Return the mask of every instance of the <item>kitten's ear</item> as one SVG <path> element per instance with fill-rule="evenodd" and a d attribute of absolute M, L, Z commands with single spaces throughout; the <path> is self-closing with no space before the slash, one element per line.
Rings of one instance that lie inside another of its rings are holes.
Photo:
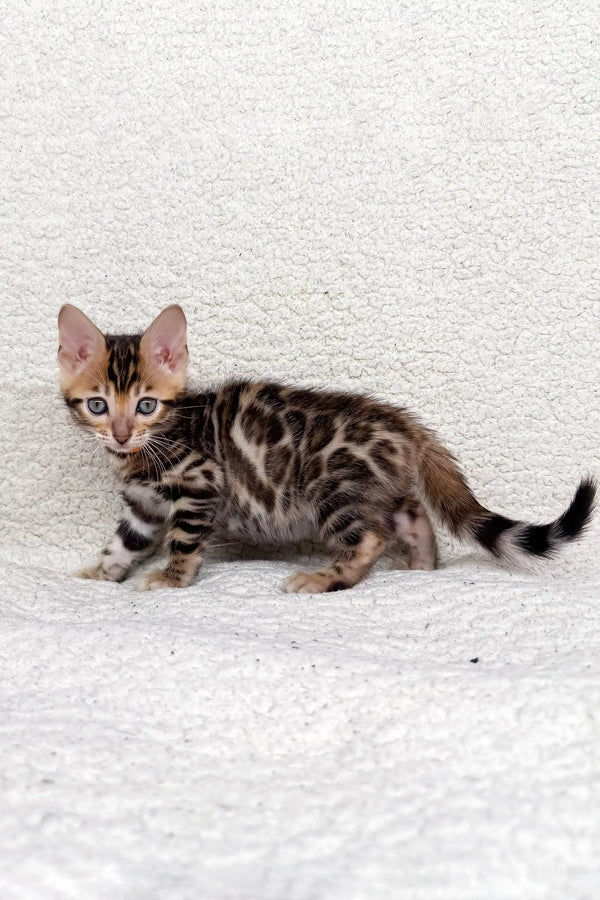
<path fill-rule="evenodd" d="M 176 305 L 170 305 L 160 313 L 144 333 L 141 339 L 140 349 L 147 359 L 173 372 L 185 370 L 188 356 L 187 349 L 187 324 L 185 316 L 180 306 Z"/>
<path fill-rule="evenodd" d="M 67 304 L 61 308 L 58 317 L 59 339 L 58 361 L 62 369 L 70 374 L 74 374 L 84 368 L 99 352 L 105 348 L 105 340 L 102 333 L 83 312 L 74 306 Z"/>

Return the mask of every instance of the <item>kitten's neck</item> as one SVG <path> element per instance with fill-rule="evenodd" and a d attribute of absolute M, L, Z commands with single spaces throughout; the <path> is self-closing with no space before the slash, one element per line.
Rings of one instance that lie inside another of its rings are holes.
<path fill-rule="evenodd" d="M 121 478 L 126 479 L 132 476 L 143 477 L 152 480 L 159 480 L 158 475 L 151 462 L 140 453 L 132 453 L 122 454 L 114 452 L 107 448 L 111 467 Z"/>
<path fill-rule="evenodd" d="M 132 469 L 135 458 L 140 454 L 134 453 L 118 453 L 106 447 L 111 466 L 115 471 L 121 474 L 127 474 L 130 469 Z"/>

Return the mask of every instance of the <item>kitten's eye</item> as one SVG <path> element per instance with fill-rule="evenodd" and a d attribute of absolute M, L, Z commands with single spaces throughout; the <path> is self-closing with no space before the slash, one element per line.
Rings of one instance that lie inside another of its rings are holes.
<path fill-rule="evenodd" d="M 108 408 L 107 404 L 104 399 L 100 398 L 91 398 L 87 400 L 87 406 L 90 412 L 91 412 L 95 415 L 101 415 L 107 412 Z"/>
<path fill-rule="evenodd" d="M 144 398 L 139 401 L 137 405 L 136 412 L 140 413 L 144 415 L 149 415 L 153 413 L 156 409 L 157 405 L 157 400 L 153 398 Z"/>

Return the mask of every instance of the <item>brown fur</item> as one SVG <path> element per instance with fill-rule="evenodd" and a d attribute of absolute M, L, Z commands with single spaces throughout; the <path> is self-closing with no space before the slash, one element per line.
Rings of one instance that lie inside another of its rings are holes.
<path fill-rule="evenodd" d="M 122 479 L 125 512 L 114 537 L 94 565 L 82 571 L 83 577 L 123 580 L 137 562 L 162 545 L 168 552 L 167 568 L 151 572 L 140 582 L 143 589 L 191 585 L 213 537 L 239 538 L 257 543 L 320 539 L 332 548 L 336 562 L 318 573 L 295 573 L 286 584 L 287 591 L 320 592 L 351 587 L 364 577 L 386 549 L 407 554 L 409 568 L 434 568 L 437 560 L 436 540 L 425 503 L 455 535 L 477 541 L 497 556 L 509 549 L 543 555 L 581 532 L 589 518 L 595 494 L 592 480 L 583 482 L 570 507 L 554 524 L 530 527 L 490 512 L 477 501 L 451 454 L 406 410 L 363 396 L 295 388 L 267 382 L 231 382 L 211 391 L 197 392 L 186 389 L 187 356 L 185 318 L 178 307 L 168 307 L 142 335 L 103 335 L 79 310 L 65 306 L 59 316 L 61 380 L 63 395 L 76 424 L 99 437 Z M 89 402 L 106 406 L 105 412 L 94 415 Z M 141 412 L 144 402 L 158 402 L 155 411 Z"/>

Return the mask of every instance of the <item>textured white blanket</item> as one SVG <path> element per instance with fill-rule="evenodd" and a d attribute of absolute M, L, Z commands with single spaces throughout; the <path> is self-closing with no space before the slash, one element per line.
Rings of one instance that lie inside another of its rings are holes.
<path fill-rule="evenodd" d="M 433 574 L 379 571 L 352 592 L 296 598 L 277 593 L 277 584 L 291 569 L 287 562 L 214 563 L 196 587 L 173 594 L 138 595 L 125 587 L 77 582 L 45 568 L 2 572 L 2 726 L 3 801 L 0 812 L 2 898 L 11 898 L 308 898 L 592 898 L 598 889 L 600 699 L 598 609 L 600 573 L 562 577 L 516 576 L 468 559 Z"/>
<path fill-rule="evenodd" d="M 277 584 L 296 563 L 290 558 L 217 560 L 189 591 L 145 597 L 123 587 L 76 582 L 66 574 L 94 554 L 111 530 L 117 508 L 108 471 L 69 427 L 57 393 L 55 318 L 62 302 L 76 303 L 104 329 L 143 327 L 168 302 L 181 302 L 189 318 L 191 365 L 198 383 L 241 374 L 372 391 L 418 410 L 462 461 L 482 502 L 509 515 L 548 521 L 565 507 L 581 472 L 600 470 L 599 102 L 597 71 L 600 24 L 593 0 L 393 3 L 260 0 L 115 3 L 5 3 L 0 26 L 0 316 L 1 462 L 0 689 L 3 802 L 0 806 L 1 898 L 185 898 L 592 897 L 600 881 L 599 636 L 600 538 L 598 530 L 541 574 L 510 573 L 444 543 L 445 568 L 431 575 L 378 570 L 353 592 L 300 600 L 280 593 Z"/>

